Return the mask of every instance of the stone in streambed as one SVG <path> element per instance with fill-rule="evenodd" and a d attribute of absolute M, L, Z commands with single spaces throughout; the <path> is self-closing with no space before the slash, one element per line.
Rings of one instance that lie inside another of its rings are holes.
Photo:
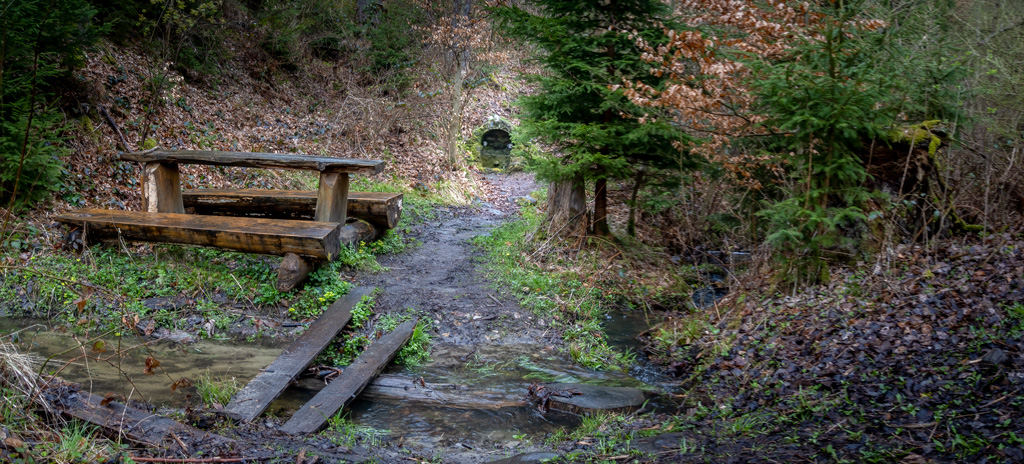
<path fill-rule="evenodd" d="M 635 388 L 627 387 L 613 387 L 583 384 L 563 383 L 551 383 L 542 385 L 550 392 L 569 391 L 580 393 L 565 397 L 553 395 L 548 396 L 550 409 L 581 415 L 592 412 L 600 411 L 617 412 L 631 412 L 640 408 L 646 400 L 643 392 Z"/>

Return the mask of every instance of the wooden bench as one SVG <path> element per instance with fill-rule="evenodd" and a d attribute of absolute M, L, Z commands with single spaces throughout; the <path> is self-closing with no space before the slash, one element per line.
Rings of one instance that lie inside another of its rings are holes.
<path fill-rule="evenodd" d="M 285 258 L 279 271 L 278 290 L 285 291 L 292 289 L 308 275 L 317 260 L 331 260 L 337 257 L 341 244 L 357 240 L 360 235 L 359 227 L 347 225 L 350 174 L 375 175 L 383 170 L 384 161 L 349 159 L 293 154 L 228 152 L 154 149 L 120 155 L 121 160 L 144 163 L 141 182 L 143 211 L 118 211 L 84 210 L 57 216 L 58 221 L 82 227 L 86 242 L 94 242 L 98 239 L 120 237 L 131 240 L 202 245 L 255 253 L 283 255 Z M 309 170 L 319 172 L 319 184 L 312 207 L 312 221 L 271 218 L 256 218 L 201 215 L 185 215 L 179 168 L 180 164 L 193 164 L 272 169 Z"/>
<path fill-rule="evenodd" d="M 291 253 L 313 259 L 330 260 L 338 256 L 341 242 L 339 238 L 340 224 L 324 222 L 255 218 L 222 217 L 171 213 L 156 213 L 135 211 L 84 209 L 59 215 L 57 221 L 81 227 L 91 243 L 108 238 L 122 237 L 126 240 L 197 245 L 221 248 L 250 253 L 284 255 Z"/>
<path fill-rule="evenodd" d="M 277 218 L 286 219 L 310 219 L 314 217 L 318 196 L 317 191 L 242 189 L 195 189 L 182 191 L 183 207 L 187 212 L 191 210 L 196 214 Z M 347 195 L 347 216 L 367 221 L 380 229 L 391 229 L 396 227 L 400 220 L 403 207 L 403 193 L 371 192 L 352 192 Z"/>
<path fill-rule="evenodd" d="M 384 161 L 347 159 L 316 156 L 267 153 L 221 152 L 182 150 L 154 150 L 142 152 L 128 153 L 120 155 L 121 160 L 143 162 L 144 166 L 142 176 L 143 210 L 153 212 L 184 213 L 178 164 L 194 164 L 319 171 L 320 175 L 314 217 L 314 221 L 344 223 L 347 216 L 349 174 L 362 174 L 375 175 L 383 170 Z"/>

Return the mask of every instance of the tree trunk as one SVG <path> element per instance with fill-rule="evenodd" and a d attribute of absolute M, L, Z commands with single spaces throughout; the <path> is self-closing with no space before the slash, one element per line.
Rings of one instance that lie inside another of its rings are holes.
<path fill-rule="evenodd" d="M 458 139 L 461 133 L 462 111 L 462 93 L 464 76 L 461 62 L 456 64 L 456 69 L 453 78 L 452 109 L 451 119 L 449 124 L 445 150 L 449 166 L 452 170 L 456 170 L 462 167 L 462 158 L 458 150 Z"/>
<path fill-rule="evenodd" d="M 594 218 L 593 231 L 594 235 L 606 237 L 611 235 L 607 220 L 607 178 L 602 178 L 595 181 L 595 189 Z"/>
<path fill-rule="evenodd" d="M 585 210 L 586 198 L 582 176 L 577 176 L 572 179 L 550 182 L 548 192 L 548 205 L 547 218 L 549 233 L 556 235 L 571 235 L 585 231 Z"/>
<path fill-rule="evenodd" d="M 639 168 L 637 171 L 636 177 L 631 196 L 629 207 L 629 214 L 627 226 L 627 232 L 630 237 L 635 237 L 636 214 L 638 197 L 638 193 L 641 188 L 645 175 L 645 171 Z"/>
<path fill-rule="evenodd" d="M 458 149 L 457 142 L 461 132 L 463 88 L 465 78 L 468 72 L 470 58 L 469 33 L 468 29 L 471 6 L 471 0 L 453 0 L 452 23 L 453 28 L 452 47 L 454 66 L 452 103 L 452 118 L 449 125 L 446 146 L 448 164 L 453 171 L 462 167 L 463 161 Z"/>

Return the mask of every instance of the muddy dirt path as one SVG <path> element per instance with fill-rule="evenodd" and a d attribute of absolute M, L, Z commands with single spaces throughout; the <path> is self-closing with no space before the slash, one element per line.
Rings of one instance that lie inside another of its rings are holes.
<path fill-rule="evenodd" d="M 434 326 L 434 345 L 463 345 L 541 343 L 546 338 L 554 339 L 553 334 L 545 330 L 540 321 L 509 297 L 505 297 L 491 288 L 475 258 L 479 253 L 470 242 L 472 238 L 483 234 L 511 217 L 519 208 L 515 200 L 526 196 L 537 187 L 531 173 L 490 174 L 484 177 L 485 188 L 490 194 L 486 200 L 467 207 L 444 207 L 437 209 L 437 219 L 416 226 L 413 235 L 423 243 L 411 251 L 381 258 L 379 262 L 389 270 L 380 273 L 354 275 L 357 284 L 375 286 L 381 290 L 377 298 L 377 312 L 406 312 L 410 309 L 432 319 Z"/>

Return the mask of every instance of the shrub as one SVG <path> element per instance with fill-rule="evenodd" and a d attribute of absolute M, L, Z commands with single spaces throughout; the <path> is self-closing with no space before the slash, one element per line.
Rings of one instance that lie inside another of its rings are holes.
<path fill-rule="evenodd" d="M 53 96 L 50 87 L 56 78 L 82 63 L 85 49 L 96 41 L 98 31 L 90 24 L 95 11 L 85 0 L 57 0 L 48 4 L 40 1 L 24 0 L 13 2 L 5 2 L 0 10 L 0 58 L 0 174 L 0 202 L 25 206 L 40 200 L 61 184 L 62 158 L 68 151 L 63 142 L 64 123 L 61 115 L 52 111 Z"/>

